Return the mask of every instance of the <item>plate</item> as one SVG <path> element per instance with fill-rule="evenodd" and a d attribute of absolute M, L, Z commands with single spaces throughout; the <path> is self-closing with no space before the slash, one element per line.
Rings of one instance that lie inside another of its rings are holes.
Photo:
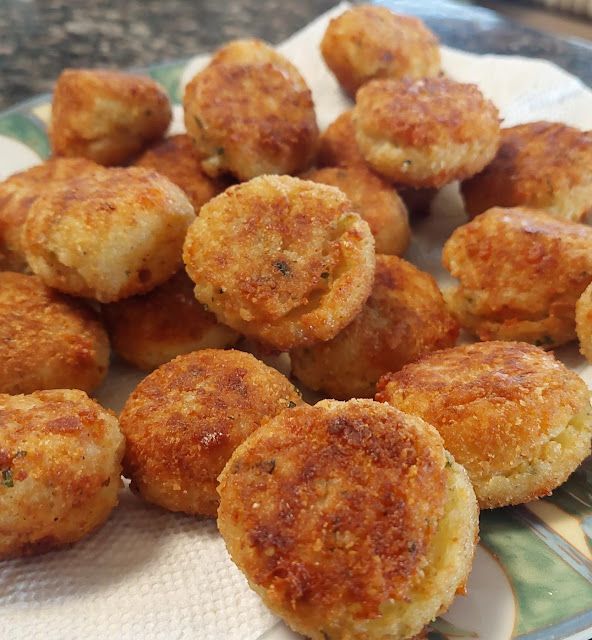
<path fill-rule="evenodd" d="M 195 637 L 204 640 L 235 639 L 286 640 L 297 637 L 265 610 L 226 557 L 213 523 L 170 514 L 145 505 L 124 492 L 122 504 L 102 530 L 68 551 L 56 552 L 40 558 L 12 561 L 0 565 L 0 609 L 13 637 L 96 637 L 142 638 L 148 630 L 153 637 Z M 589 460 L 549 498 L 517 507 L 481 512 L 481 540 L 465 597 L 458 596 L 449 612 L 430 627 L 429 640 L 468 638 L 487 640 L 579 640 L 592 636 L 592 464 Z M 507 124 L 543 118 L 561 120 L 583 128 L 592 128 L 592 94 L 575 78 L 547 62 L 500 56 L 479 56 L 443 48 L 444 67 L 456 80 L 475 81 L 499 106 Z M 50 97 L 45 94 L 0 114 L 0 179 L 39 162 L 49 154 L 46 126 L 50 115 Z M 328 19 L 326 14 L 279 47 L 302 71 L 313 91 L 321 128 L 349 105 L 315 51 Z M 441 245 L 455 227 L 466 221 L 457 185 L 448 185 L 436 196 L 430 216 L 414 226 L 414 240 L 406 257 L 444 282 L 447 278 L 440 265 Z M 183 85 L 208 59 L 204 57 L 153 66 L 144 70 L 165 86 L 175 106 L 174 132 L 182 130 L 180 99 Z M 116 362 L 97 398 L 117 410 L 143 374 Z M 557 355 L 592 384 L 592 370 L 573 347 L 558 350 Z M 58 619 L 68 619 L 68 632 L 59 631 Z M 135 614 L 130 603 L 144 602 L 145 608 Z M 154 597 L 153 588 L 168 592 Z"/>

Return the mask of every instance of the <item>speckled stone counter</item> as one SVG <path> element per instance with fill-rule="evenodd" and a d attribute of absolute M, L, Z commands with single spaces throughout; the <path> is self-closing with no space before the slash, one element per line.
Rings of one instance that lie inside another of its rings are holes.
<path fill-rule="evenodd" d="M 0 0 L 0 110 L 37 94 L 51 90 L 52 82 L 65 66 L 94 66 L 135 67 L 186 57 L 211 49 L 228 39 L 254 35 L 275 43 L 280 41 L 335 4 L 335 0 L 80 0 L 74 3 L 67 0 Z M 558 39 L 516 25 L 487 10 L 441 0 L 392 0 L 386 3 L 396 10 L 421 16 L 446 44 L 475 52 L 509 53 L 543 57 L 555 62 L 592 85 L 592 46 Z"/>

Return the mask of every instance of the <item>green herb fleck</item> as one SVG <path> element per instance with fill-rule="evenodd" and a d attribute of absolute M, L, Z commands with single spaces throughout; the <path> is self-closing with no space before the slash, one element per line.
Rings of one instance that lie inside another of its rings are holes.
<path fill-rule="evenodd" d="M 14 483 L 12 475 L 12 471 L 9 469 L 5 469 L 1 471 L 2 483 L 5 487 L 10 488 L 14 486 Z"/>
<path fill-rule="evenodd" d="M 407 168 L 412 165 L 412 161 L 408 159 L 407 159 L 403 161 L 403 167 Z"/>
<path fill-rule="evenodd" d="M 223 287 L 219 287 L 218 291 L 220 295 L 225 293 L 225 289 Z"/>
<path fill-rule="evenodd" d="M 320 277 L 324 279 L 328 279 L 330 274 L 328 273 L 330 272 L 326 271 L 320 274 Z"/>
<path fill-rule="evenodd" d="M 553 340 L 549 335 L 544 335 L 539 339 L 535 340 L 534 344 L 539 347 L 552 345 L 554 341 Z"/>
<path fill-rule="evenodd" d="M 272 460 L 263 461 L 261 464 L 261 468 L 266 472 L 269 474 L 273 473 L 274 470 L 276 465 L 275 459 L 270 459 Z"/>
<path fill-rule="evenodd" d="M 223 147 L 217 147 L 216 150 L 216 155 L 220 156 L 224 154 L 224 152 L 225 152 Z"/>
<path fill-rule="evenodd" d="M 288 403 L 287 407 L 291 409 L 292 408 L 296 407 L 296 403 L 295 402 L 290 400 Z"/>
<path fill-rule="evenodd" d="M 283 261 L 276 261 L 273 266 L 277 269 L 285 276 L 289 275 L 290 273 L 290 269 L 287 263 Z"/>
<path fill-rule="evenodd" d="M 23 458 L 27 455 L 27 451 L 23 450 L 17 450 L 17 451 L 14 456 L 14 458 Z"/>
<path fill-rule="evenodd" d="M 413 541 L 412 541 L 408 543 L 408 551 L 412 553 L 416 551 L 416 543 Z"/>
<path fill-rule="evenodd" d="M 201 120 L 196 116 L 194 116 L 194 120 L 196 124 L 199 128 L 203 130 L 204 128 L 204 126 Z"/>

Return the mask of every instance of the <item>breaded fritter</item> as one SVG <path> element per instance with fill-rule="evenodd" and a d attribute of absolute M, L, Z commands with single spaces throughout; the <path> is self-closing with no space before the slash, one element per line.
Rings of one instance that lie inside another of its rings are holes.
<path fill-rule="evenodd" d="M 121 426 L 127 442 L 123 473 L 132 480 L 131 488 L 146 500 L 170 510 L 215 517 L 218 505 L 217 478 L 236 447 L 265 421 L 283 410 L 292 408 L 302 403 L 298 391 L 282 374 L 244 352 L 207 349 L 180 356 L 159 368 L 142 381 L 130 396 L 120 416 Z"/>
<path fill-rule="evenodd" d="M 99 385 L 107 373 L 109 361 L 109 340 L 97 314 L 88 306 L 47 287 L 35 276 L 0 271 L 0 393 L 19 394 L 45 389 L 74 388 L 90 392 Z"/>
<path fill-rule="evenodd" d="M 376 272 L 372 292 L 360 314 L 332 340 L 291 351 L 292 373 L 309 388 L 322 391 L 333 398 L 370 397 L 374 395 L 376 382 L 385 373 L 398 370 L 403 366 L 434 350 L 454 346 L 460 328 L 447 309 L 443 298 L 433 277 L 396 256 L 377 255 Z"/>
<path fill-rule="evenodd" d="M 82 158 L 53 158 L 43 163 L 13 175 L 0 183 L 0 271 L 23 271 L 27 268 L 22 239 L 22 231 L 29 211 L 32 205 L 39 196 L 45 193 L 59 180 L 66 179 L 100 169 L 99 165 Z"/>
<path fill-rule="evenodd" d="M 499 123 L 497 108 L 482 95 L 476 85 L 459 83 L 447 78 L 431 78 L 418 80 L 373 80 L 358 90 L 353 116 L 357 143 L 365 159 L 375 171 L 396 182 L 413 187 L 440 187 L 456 179 L 466 179 L 484 168 L 495 155 L 499 142 Z"/>
<path fill-rule="evenodd" d="M 216 54 L 210 64 L 193 78 L 186 88 L 184 98 L 185 122 L 188 134 L 193 138 L 205 172 L 214 177 L 224 173 L 230 173 L 244 181 L 259 175 L 298 173 L 310 165 L 316 152 L 318 131 L 311 93 L 304 80 L 295 67 L 286 59 L 261 41 L 253 40 L 229 44 Z"/>
<path fill-rule="evenodd" d="M 146 292 L 170 278 L 181 267 L 181 250 L 187 228 L 195 217 L 193 208 L 181 189 L 154 171 L 139 167 L 103 169 L 98 172 L 63 181 L 46 195 L 38 198 L 32 207 L 25 225 L 23 238 L 27 260 L 32 270 L 48 285 L 70 294 L 93 298 L 101 302 L 112 302 L 129 296 Z"/>
<path fill-rule="evenodd" d="M 351 166 L 349 167 L 329 167 L 308 172 L 303 177 L 309 180 L 337 187 L 349 198 L 355 211 L 367 222 L 374 237 L 376 253 L 401 256 L 406 250 L 410 239 L 410 230 L 407 209 L 393 187 L 364 166 Z"/>
<path fill-rule="evenodd" d="M 0 559 L 42 553 L 79 540 L 103 523 L 117 504 L 124 442 L 116 417 L 89 398 L 82 390 L 53 390 L 13 396 L 0 393 Z"/>
<path fill-rule="evenodd" d="M 298 346 L 331 339 L 355 317 L 370 294 L 375 266 L 374 243 L 369 227 L 352 208 L 344 194 L 336 188 L 287 176 L 261 176 L 243 184 L 232 187 L 206 204 L 188 231 L 184 249 L 184 258 L 188 274 L 196 284 L 195 295 L 221 322 L 278 350 L 288 350 Z"/>
<path fill-rule="evenodd" d="M 218 525 L 231 556 L 270 609 L 283 618 L 296 631 L 314 640 L 340 639 L 361 640 L 410 638 L 450 605 L 458 586 L 463 585 L 471 566 L 477 536 L 478 512 L 474 493 L 464 470 L 446 453 L 436 431 L 421 420 L 367 399 L 347 402 L 326 401 L 284 412 L 265 424 L 237 448 L 220 476 Z"/>
<path fill-rule="evenodd" d="M 147 370 L 151 370 L 171 360 L 179 355 L 207 348 L 223 348 L 234 344 L 239 338 L 239 334 L 228 327 L 217 322 L 216 317 L 205 309 L 195 298 L 193 291 L 194 286 L 183 269 L 168 281 L 144 295 L 130 297 L 118 302 L 103 306 L 102 310 L 114 350 L 124 359 L 136 367 Z"/>
<path fill-rule="evenodd" d="M 440 71 L 440 54 L 437 37 L 421 20 L 415 17 L 397 14 L 384 7 L 369 5 L 360 5 L 350 9 L 330 21 L 320 46 L 324 60 L 346 92 L 353 96 L 359 87 L 368 81 L 377 78 L 420 78 L 437 76 Z"/>
<path fill-rule="evenodd" d="M 445 294 L 450 308 L 463 327 L 474 333 L 482 340 L 523 340 L 548 349 L 575 339 L 575 307 L 577 299 L 592 280 L 592 228 L 586 226 L 557 219 L 543 212 L 521 208 L 508 209 L 494 208 L 456 229 L 444 246 L 442 263 L 459 282 L 459 286 Z"/>
<path fill-rule="evenodd" d="M 197 215 L 202 205 L 221 192 L 229 185 L 226 181 L 211 178 L 204 173 L 201 168 L 201 161 L 198 155 L 192 138 L 185 134 L 179 134 L 160 141 L 153 145 L 141 155 L 135 163 L 136 166 L 143 166 L 154 170 L 163 175 L 182 189 L 191 202 Z"/>
<path fill-rule="evenodd" d="M 84 157 L 104 165 L 122 164 L 141 151 L 146 144 L 163 136 L 169 125 L 172 115 L 171 106 L 165 89 L 149 77 L 103 69 L 66 69 L 59 76 L 53 94 L 51 120 L 49 134 L 54 155 Z"/>
<path fill-rule="evenodd" d="M 592 422 L 590 414 L 590 392 L 582 379 L 549 354 L 530 344 L 492 341 L 461 346 L 431 354 L 395 373 L 388 374 L 379 381 L 377 399 L 389 403 L 402 411 L 423 418 L 440 432 L 445 446 L 466 469 L 472 481 L 481 509 L 523 503 L 549 494 L 569 476 L 590 453 Z"/>
<path fill-rule="evenodd" d="M 563 124 L 543 121 L 528 123 L 501 130 L 501 143 L 496 155 L 483 171 L 463 183 L 461 187 L 468 215 L 473 217 L 494 206 L 512 207 L 523 206 L 540 209 L 560 219 L 579 221 L 592 209 L 592 131 L 581 131 Z"/>
<path fill-rule="evenodd" d="M 585 290 L 577 301 L 575 317 L 576 325 L 576 331 L 580 346 L 580 351 L 586 358 L 590 362 L 592 362 L 592 281 Z"/>

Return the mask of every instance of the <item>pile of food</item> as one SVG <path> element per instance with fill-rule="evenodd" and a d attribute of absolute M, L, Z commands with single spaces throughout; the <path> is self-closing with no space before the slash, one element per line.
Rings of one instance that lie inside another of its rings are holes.
<path fill-rule="evenodd" d="M 355 105 L 319 134 L 311 92 L 298 70 L 270 46 L 258 40 L 237 40 L 222 47 L 186 87 L 183 104 L 186 133 L 165 138 L 172 112 L 166 92 L 150 78 L 105 70 L 65 70 L 58 80 L 53 97 L 50 136 L 53 154 L 47 162 L 7 178 L 0 189 L 0 559 L 30 555 L 74 543 L 103 523 L 117 504 L 122 474 L 141 498 L 170 511 L 215 518 L 230 555 L 266 604 L 295 630 L 315 640 L 407 639 L 416 636 L 464 590 L 478 539 L 478 511 L 533 501 L 559 487 L 591 452 L 592 421 L 589 389 L 547 350 L 579 338 L 582 353 L 592 360 L 592 229 L 581 222 L 592 207 L 592 134 L 559 123 L 535 122 L 501 130 L 497 108 L 473 85 L 455 82 L 441 73 L 438 40 L 421 21 L 372 6 L 359 6 L 331 21 L 321 44 L 323 58 Z M 429 203 L 439 188 L 460 180 L 469 221 L 455 230 L 443 247 L 443 265 L 459 283 L 442 294 L 434 278 L 404 259 L 416 218 L 429 215 Z M 111 353 L 149 373 L 132 392 L 118 417 L 89 397 L 107 376 Z M 245 350 L 246 337 L 259 355 L 289 353 L 292 380 Z M 303 401 L 302 388 L 326 397 L 313 405 Z M 461 329 L 479 341 L 457 346 Z"/>

